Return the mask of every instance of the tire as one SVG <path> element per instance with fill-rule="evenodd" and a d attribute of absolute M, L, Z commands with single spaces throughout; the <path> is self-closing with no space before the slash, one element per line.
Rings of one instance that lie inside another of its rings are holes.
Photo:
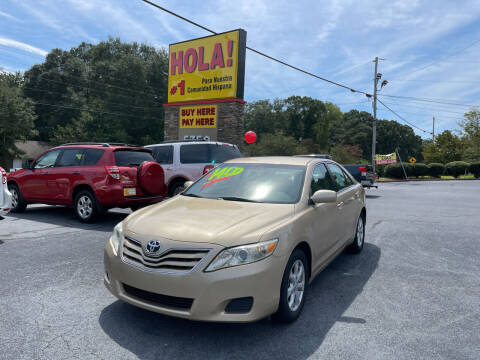
<path fill-rule="evenodd" d="M 101 215 L 104 211 L 94 195 L 90 190 L 82 190 L 75 196 L 74 203 L 74 210 L 76 215 L 81 222 L 88 223 L 92 222 Z"/>
<path fill-rule="evenodd" d="M 361 252 L 363 248 L 365 239 L 365 218 L 363 214 L 361 214 L 357 222 L 356 232 L 354 240 L 352 244 L 347 247 L 348 252 L 353 254 L 357 254 Z"/>
<path fill-rule="evenodd" d="M 172 197 L 179 194 L 179 193 L 183 191 L 184 187 L 185 180 L 175 180 L 169 187 L 168 191 L 169 197 Z"/>
<path fill-rule="evenodd" d="M 281 288 L 280 291 L 280 298 L 278 310 L 272 317 L 275 321 L 289 323 L 295 321 L 299 316 L 302 311 L 305 301 L 307 292 L 309 275 L 309 265 L 306 256 L 302 250 L 297 248 L 293 252 L 288 262 L 283 275 Z M 291 274 L 295 273 L 301 278 L 291 279 Z M 299 272 L 299 268 L 303 270 L 303 275 Z M 289 288 L 292 289 L 289 297 Z M 301 293 L 296 291 L 301 289 Z"/>
<path fill-rule="evenodd" d="M 17 184 L 10 184 L 9 183 L 8 188 L 12 195 L 12 206 L 10 211 L 13 213 L 20 213 L 24 212 L 27 206 L 27 202 L 25 201 L 21 192 Z"/>

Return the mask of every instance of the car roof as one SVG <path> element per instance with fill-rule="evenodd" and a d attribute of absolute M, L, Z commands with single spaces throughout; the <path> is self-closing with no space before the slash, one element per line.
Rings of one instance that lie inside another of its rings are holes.
<path fill-rule="evenodd" d="M 179 140 L 181 141 L 169 141 L 161 143 L 155 144 L 145 145 L 145 147 L 162 146 L 177 144 L 181 145 L 188 144 L 214 144 L 223 145 L 236 146 L 233 144 L 217 141 L 183 141 Z"/>
<path fill-rule="evenodd" d="M 263 157 L 245 157 L 232 159 L 227 161 L 226 163 L 250 163 L 273 164 L 298 165 L 303 165 L 305 166 L 312 162 L 332 162 L 328 159 L 325 159 L 306 157 L 280 156 L 267 156 Z"/>
<path fill-rule="evenodd" d="M 151 152 L 151 150 L 140 146 L 126 145 L 120 145 L 98 144 L 83 144 L 77 143 L 79 144 L 66 144 L 60 145 L 54 148 L 55 149 L 74 148 L 105 149 L 114 150 L 112 151 L 119 150 L 134 150 L 147 151 Z"/>

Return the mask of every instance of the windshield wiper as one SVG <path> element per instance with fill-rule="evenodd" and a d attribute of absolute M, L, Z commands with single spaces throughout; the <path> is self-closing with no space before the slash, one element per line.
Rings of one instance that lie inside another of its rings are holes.
<path fill-rule="evenodd" d="M 182 196 L 186 196 L 200 198 L 205 198 L 196 194 L 187 194 L 181 193 Z"/>
<path fill-rule="evenodd" d="M 220 197 L 217 199 L 221 199 L 229 201 L 236 201 L 247 202 L 251 202 L 258 203 L 259 201 L 244 198 L 236 197 L 230 197 L 226 196 L 228 197 Z"/>

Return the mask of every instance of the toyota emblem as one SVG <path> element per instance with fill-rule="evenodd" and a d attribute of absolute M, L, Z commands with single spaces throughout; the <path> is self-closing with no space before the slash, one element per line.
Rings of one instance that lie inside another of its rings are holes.
<path fill-rule="evenodd" d="M 145 255 L 150 256 L 158 256 L 161 246 L 160 242 L 159 242 L 155 240 L 152 240 L 148 241 L 144 249 Z"/>

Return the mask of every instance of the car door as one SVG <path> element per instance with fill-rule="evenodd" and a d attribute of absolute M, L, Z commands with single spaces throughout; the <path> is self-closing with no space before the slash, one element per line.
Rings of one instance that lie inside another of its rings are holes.
<path fill-rule="evenodd" d="M 48 185 L 50 193 L 54 202 L 63 203 L 69 202 L 70 198 L 71 190 L 76 182 L 82 178 L 81 167 L 83 161 L 85 149 L 79 148 L 66 148 L 68 149 L 63 149 L 57 160 L 55 168 L 51 168 L 48 180 Z"/>
<path fill-rule="evenodd" d="M 25 199 L 30 200 L 47 200 L 51 197 L 50 190 L 48 186 L 48 183 L 51 170 L 55 167 L 56 161 L 61 151 L 60 149 L 56 149 L 47 152 L 36 160 L 28 174 L 22 177 L 21 191 Z"/>
<path fill-rule="evenodd" d="M 347 241 L 351 240 L 351 236 L 353 233 L 353 224 L 356 218 L 354 220 L 355 198 L 355 193 L 359 190 L 355 187 L 353 182 L 344 172 L 341 167 L 334 163 L 327 163 L 328 170 L 337 188 L 337 207 L 340 224 L 339 233 L 340 237 L 337 244 L 333 245 L 337 248 L 343 246 Z"/>
<path fill-rule="evenodd" d="M 303 229 L 303 237 L 309 238 L 312 249 L 312 271 L 315 272 L 327 261 L 332 254 L 334 245 L 339 242 L 340 236 L 338 229 L 341 225 L 338 215 L 339 210 L 336 203 L 322 203 L 320 204 L 311 204 L 307 207 L 300 220 L 299 227 Z M 310 183 L 310 196 L 318 190 L 336 190 L 332 180 L 324 164 L 318 163 L 313 167 Z"/>

